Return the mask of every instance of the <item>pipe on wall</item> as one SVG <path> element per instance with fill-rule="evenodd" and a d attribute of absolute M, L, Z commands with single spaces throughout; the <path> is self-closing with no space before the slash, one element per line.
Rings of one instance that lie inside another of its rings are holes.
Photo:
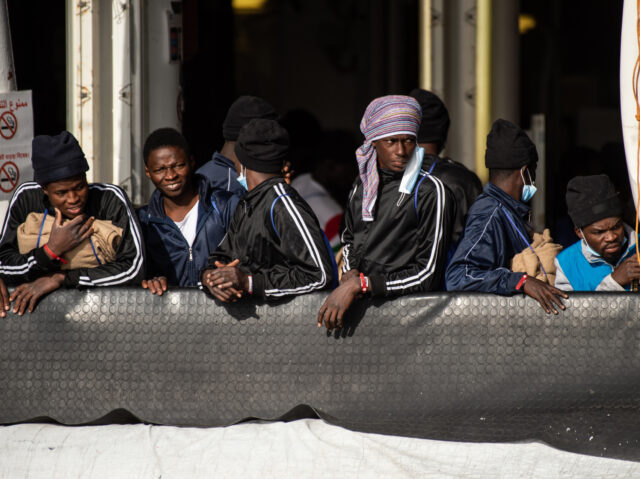
<path fill-rule="evenodd" d="M 488 171 L 485 166 L 484 161 L 486 138 L 491 126 L 491 82 L 492 78 L 491 71 L 491 56 L 492 0 L 477 0 L 476 35 L 476 90 L 475 101 L 476 105 L 475 152 L 475 171 L 484 184 L 488 178 Z"/>
<path fill-rule="evenodd" d="M 432 48 L 431 9 L 431 0 L 420 0 L 419 5 L 419 19 L 420 23 L 419 32 L 419 46 L 420 70 L 419 87 L 430 91 L 432 87 Z"/>

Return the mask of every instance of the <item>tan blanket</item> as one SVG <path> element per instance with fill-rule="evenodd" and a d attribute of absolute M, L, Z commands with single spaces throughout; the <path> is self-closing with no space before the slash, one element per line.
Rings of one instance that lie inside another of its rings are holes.
<path fill-rule="evenodd" d="M 549 229 L 545 229 L 542 234 L 534 233 L 534 238 L 531 245 L 537 254 L 537 256 L 528 248 L 515 255 L 512 261 L 511 269 L 515 272 L 523 272 L 530 276 L 553 285 L 555 282 L 555 267 L 554 260 L 557 255 L 562 249 L 561 245 L 553 243 L 551 238 Z M 548 281 L 545 277 L 540 266 L 541 262 L 548 276 Z"/>
<path fill-rule="evenodd" d="M 116 251 L 122 237 L 122 228 L 116 226 L 109 220 L 95 220 L 93 224 L 94 233 L 91 238 L 98 257 L 103 264 L 114 261 L 116 257 Z M 17 235 L 19 251 L 22 255 L 36 248 L 39 233 L 43 218 L 43 213 L 35 213 L 31 212 L 18 228 Z M 63 258 L 69 262 L 62 265 L 61 269 L 74 269 L 86 267 L 95 267 L 99 265 L 88 238 L 78 246 L 64 254 Z M 40 246 L 47 244 L 55 218 L 51 215 L 47 215 L 40 240 Z M 63 224 L 69 220 L 64 220 Z"/>

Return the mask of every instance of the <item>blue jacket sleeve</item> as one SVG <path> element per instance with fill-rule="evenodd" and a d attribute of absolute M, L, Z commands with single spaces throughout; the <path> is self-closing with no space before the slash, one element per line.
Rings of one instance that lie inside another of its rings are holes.
<path fill-rule="evenodd" d="M 446 271 L 445 278 L 447 291 L 474 291 L 509 295 L 517 292 L 515 288 L 524 273 L 515 273 L 508 269 L 512 258 L 507 254 L 509 239 L 498 216 L 500 212 L 497 207 L 488 215 L 483 214 L 469 217 L 460 243 Z"/>
<path fill-rule="evenodd" d="M 220 211 L 225 230 L 228 230 L 236 208 L 239 202 L 240 198 L 237 194 L 230 194 L 225 202 L 221 212 Z"/>

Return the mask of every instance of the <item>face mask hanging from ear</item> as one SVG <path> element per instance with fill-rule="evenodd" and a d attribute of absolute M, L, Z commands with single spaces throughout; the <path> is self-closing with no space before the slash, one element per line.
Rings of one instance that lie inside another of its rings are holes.
<path fill-rule="evenodd" d="M 246 190 L 248 190 L 246 179 L 246 168 L 243 166 L 241 166 L 241 172 L 239 176 L 237 178 L 238 183 Z"/>
<path fill-rule="evenodd" d="M 586 248 L 588 252 L 596 257 L 601 257 L 601 255 L 594 250 L 589 244 L 586 239 L 586 237 L 584 233 L 580 227 L 579 230 L 580 231 L 582 235 L 582 239 L 586 245 Z"/>
<path fill-rule="evenodd" d="M 521 197 L 521 201 L 526 203 L 526 202 L 530 201 L 535 194 L 537 190 L 533 182 L 529 173 L 528 168 L 527 171 L 530 183 L 532 184 L 526 184 L 523 175 L 522 170 L 520 170 L 521 175 L 524 184 Z"/>
<path fill-rule="evenodd" d="M 410 194 L 413 190 L 421 169 L 424 156 L 424 150 L 421 146 L 416 146 L 404 172 L 399 188 L 399 192 L 406 194 Z"/>
<path fill-rule="evenodd" d="M 587 251 L 591 254 L 597 257 L 601 257 L 601 255 L 594 250 L 589 244 L 586 239 L 586 237 L 582 229 L 580 227 L 579 230 L 580 231 L 582 235 L 582 239 L 584 242 L 586 246 Z M 628 239 L 627 241 L 626 235 L 623 239 L 622 246 L 625 247 L 627 243 Z"/>

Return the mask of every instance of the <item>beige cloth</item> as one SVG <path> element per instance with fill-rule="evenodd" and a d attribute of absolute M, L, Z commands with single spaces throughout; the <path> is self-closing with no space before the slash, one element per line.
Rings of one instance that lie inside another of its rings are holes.
<path fill-rule="evenodd" d="M 537 254 L 537 256 L 528 248 L 515 255 L 512 261 L 511 269 L 515 272 L 523 272 L 530 276 L 553 285 L 555 282 L 555 272 L 556 272 L 554 260 L 557 255 L 562 249 L 561 245 L 553 243 L 551 238 L 549 229 L 545 229 L 542 234 L 534 233 L 534 238 L 531 245 Z M 540 267 L 541 262 L 548 276 L 548 280 L 544 275 Z"/>
<path fill-rule="evenodd" d="M 115 261 L 117 249 L 122 237 L 122 228 L 116 226 L 109 220 L 96 220 L 93 224 L 94 233 L 91 237 L 97 254 L 102 264 Z M 21 254 L 25 254 L 37 247 L 38 237 L 44 214 L 31 212 L 18 228 L 17 235 L 19 250 Z M 98 262 L 88 239 L 62 256 L 68 263 L 61 266 L 63 270 L 99 266 Z M 40 240 L 40 246 L 47 244 L 55 218 L 51 215 L 47 215 Z M 64 220 L 63 224 L 69 220 Z"/>

